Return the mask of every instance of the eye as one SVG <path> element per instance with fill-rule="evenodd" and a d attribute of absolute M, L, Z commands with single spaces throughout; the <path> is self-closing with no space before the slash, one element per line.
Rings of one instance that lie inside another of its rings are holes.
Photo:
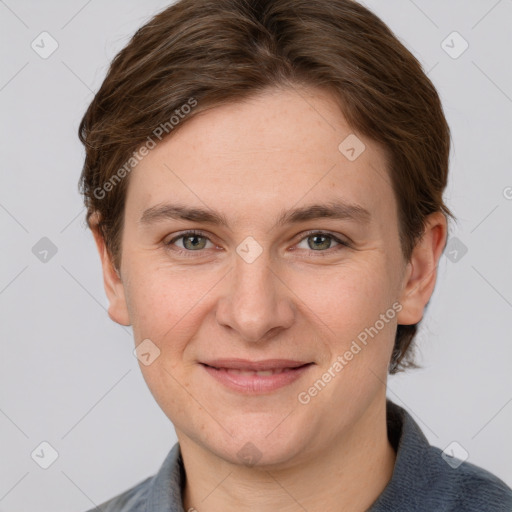
<path fill-rule="evenodd" d="M 165 242 L 165 246 L 171 248 L 176 242 L 180 241 L 181 247 L 178 245 L 174 250 L 180 253 L 191 252 L 199 252 L 203 249 L 210 248 L 215 245 L 201 232 L 197 231 L 187 231 L 175 237 L 167 242 Z M 208 241 L 212 246 L 207 247 Z"/>
<path fill-rule="evenodd" d="M 306 234 L 297 245 L 299 248 L 301 243 L 305 242 L 307 246 L 301 248 L 315 252 L 327 252 L 327 250 L 332 249 L 340 245 L 344 247 L 349 247 L 348 243 L 329 233 L 318 231 L 314 231 Z M 336 245 L 333 247 L 332 242 L 334 241 Z M 342 249 L 339 246 L 338 249 Z"/>

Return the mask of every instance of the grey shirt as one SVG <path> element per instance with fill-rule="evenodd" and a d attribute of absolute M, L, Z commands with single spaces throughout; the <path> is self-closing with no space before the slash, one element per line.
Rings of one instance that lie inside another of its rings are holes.
<path fill-rule="evenodd" d="M 512 490 L 502 481 L 487 471 L 468 462 L 464 462 L 457 466 L 459 461 L 441 456 L 442 452 L 438 447 L 431 446 L 419 427 L 407 411 L 388 400 L 387 405 L 387 421 L 388 437 L 397 455 L 392 477 L 387 486 L 367 512 L 512 512 Z M 182 487 L 185 481 L 185 474 L 179 444 L 176 442 L 168 454 L 157 474 L 148 478 L 89 512 L 97 511 L 108 512 L 184 512 L 182 501 Z"/>

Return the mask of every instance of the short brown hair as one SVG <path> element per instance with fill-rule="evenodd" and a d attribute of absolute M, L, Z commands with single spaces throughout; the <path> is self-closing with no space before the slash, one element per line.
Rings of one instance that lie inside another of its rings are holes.
<path fill-rule="evenodd" d="M 166 135 L 171 134 L 202 110 L 244 99 L 270 87 L 305 86 L 329 90 L 338 102 L 342 113 L 353 130 L 381 144 L 388 158 L 389 176 L 397 200 L 400 241 L 405 261 L 409 260 L 415 245 L 424 232 L 426 216 L 438 210 L 453 218 L 442 197 L 447 182 L 450 145 L 450 133 L 437 92 L 418 61 L 375 14 L 353 0 L 180 0 L 158 14 L 136 32 L 128 44 L 113 60 L 107 75 L 80 123 L 79 136 L 87 151 L 80 181 L 87 211 L 87 223 L 95 211 L 99 219 L 97 226 L 117 269 L 120 265 L 124 204 L 129 177 L 126 162 L 134 166 L 136 150 L 151 140 L 157 126 L 166 126 Z M 416 325 L 398 325 L 389 372 L 394 373 L 414 364 L 410 348 L 417 329 Z M 191 104 L 191 97 L 199 107 L 182 116 L 183 105 Z M 179 123 L 169 121 L 179 115 Z"/>

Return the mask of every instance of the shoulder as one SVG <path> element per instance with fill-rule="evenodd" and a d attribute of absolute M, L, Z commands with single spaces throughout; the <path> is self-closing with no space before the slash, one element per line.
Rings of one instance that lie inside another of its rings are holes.
<path fill-rule="evenodd" d="M 184 480 L 184 472 L 179 443 L 177 441 L 167 455 L 160 468 L 156 474 L 141 481 L 132 487 L 87 512 L 143 512 L 157 510 L 164 510 L 170 512 L 181 509 L 181 487 Z"/>
<path fill-rule="evenodd" d="M 145 510 L 148 494 L 154 476 L 147 478 L 134 486 L 92 509 L 87 512 L 115 512 L 141 512 Z"/>
<path fill-rule="evenodd" d="M 500 479 L 488 471 L 478 466 L 468 462 L 463 462 L 453 467 L 443 460 L 442 453 L 439 447 L 430 446 L 430 452 L 432 464 L 430 468 L 432 472 L 427 481 L 430 485 L 429 495 L 434 496 L 443 496 L 444 508 L 441 510 L 468 512 L 512 512 L 512 490 Z"/>
<path fill-rule="evenodd" d="M 500 479 L 488 471 L 474 464 L 448 456 L 440 448 L 430 444 L 417 423 L 405 409 L 388 400 L 387 408 L 388 437 L 397 455 L 391 480 L 371 508 L 371 512 L 413 512 L 425 511 L 448 512 L 512 512 L 512 490 Z"/>

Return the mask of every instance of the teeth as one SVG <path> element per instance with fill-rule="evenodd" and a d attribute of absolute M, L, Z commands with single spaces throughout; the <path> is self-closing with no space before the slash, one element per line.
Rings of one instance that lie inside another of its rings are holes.
<path fill-rule="evenodd" d="M 225 369 L 226 372 L 238 375 L 244 375 L 249 376 L 253 375 L 264 376 L 270 376 L 276 374 L 282 373 L 282 372 L 290 369 L 283 369 L 261 370 L 258 371 L 254 370 L 247 370 L 233 369 Z"/>

